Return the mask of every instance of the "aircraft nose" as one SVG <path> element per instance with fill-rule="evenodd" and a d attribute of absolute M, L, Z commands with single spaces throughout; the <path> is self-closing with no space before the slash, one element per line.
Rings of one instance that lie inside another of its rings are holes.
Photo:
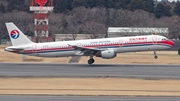
<path fill-rule="evenodd" d="M 169 40 L 169 44 L 173 47 L 175 44 L 172 40 Z"/>

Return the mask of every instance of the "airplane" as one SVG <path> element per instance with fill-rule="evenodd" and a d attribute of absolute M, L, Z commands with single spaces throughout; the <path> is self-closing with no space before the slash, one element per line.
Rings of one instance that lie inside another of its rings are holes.
<path fill-rule="evenodd" d="M 35 43 L 28 39 L 25 35 L 14 23 L 10 22 L 9 21 L 6 25 L 12 45 L 12 46 L 7 47 L 3 50 L 19 54 L 24 54 L 33 56 L 44 57 L 58 57 L 79 56 L 88 56 L 91 58 L 88 60 L 88 64 L 91 65 L 95 62 L 94 57 L 93 59 L 94 56 L 103 58 L 104 59 L 111 59 L 116 57 L 118 53 L 132 52 L 147 51 L 154 51 L 154 58 L 157 59 L 158 57 L 156 53 L 157 50 L 165 50 L 170 48 L 174 46 L 174 42 L 164 36 L 158 35 L 152 35 L 134 36 L 122 37 L 110 38 L 94 39 L 80 40 L 53 42 Z"/>

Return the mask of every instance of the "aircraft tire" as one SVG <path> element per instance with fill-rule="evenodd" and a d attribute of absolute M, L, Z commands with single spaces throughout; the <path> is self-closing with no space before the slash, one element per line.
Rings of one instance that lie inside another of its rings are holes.
<path fill-rule="evenodd" d="M 90 65 L 94 63 L 94 59 L 89 59 L 88 62 L 89 66 Z"/>
<path fill-rule="evenodd" d="M 158 56 L 154 56 L 155 59 L 158 59 Z"/>

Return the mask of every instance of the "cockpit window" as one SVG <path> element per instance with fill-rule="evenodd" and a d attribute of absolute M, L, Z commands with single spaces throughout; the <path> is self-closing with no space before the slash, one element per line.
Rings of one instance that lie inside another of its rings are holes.
<path fill-rule="evenodd" d="M 169 40 L 167 38 L 163 38 L 162 41 Z"/>

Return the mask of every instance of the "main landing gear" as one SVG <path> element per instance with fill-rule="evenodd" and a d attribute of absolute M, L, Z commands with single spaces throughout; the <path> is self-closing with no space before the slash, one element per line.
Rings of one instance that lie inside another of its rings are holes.
<path fill-rule="evenodd" d="M 89 66 L 90 65 L 94 63 L 94 59 L 89 59 L 88 62 Z"/>
<path fill-rule="evenodd" d="M 157 59 L 158 57 L 156 53 L 156 51 L 154 51 L 154 58 Z"/>
<path fill-rule="evenodd" d="M 90 65 L 94 63 L 95 59 L 94 61 L 93 56 L 90 56 L 90 60 L 89 58 L 88 63 Z"/>

